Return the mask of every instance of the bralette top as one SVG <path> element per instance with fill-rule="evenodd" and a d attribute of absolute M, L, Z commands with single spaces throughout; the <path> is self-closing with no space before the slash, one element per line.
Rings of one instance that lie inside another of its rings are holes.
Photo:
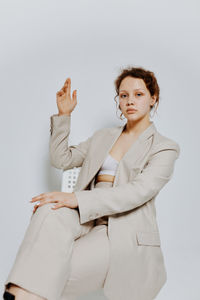
<path fill-rule="evenodd" d="M 109 153 L 105 160 L 101 167 L 101 168 L 98 173 L 98 175 L 107 174 L 111 175 L 115 175 L 117 167 L 119 163 L 118 161 L 113 158 Z"/>

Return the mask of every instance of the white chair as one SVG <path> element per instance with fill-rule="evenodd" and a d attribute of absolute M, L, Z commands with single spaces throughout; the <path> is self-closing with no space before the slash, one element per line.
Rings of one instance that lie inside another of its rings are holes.
<path fill-rule="evenodd" d="M 74 167 L 74 168 L 67 170 L 63 171 L 62 178 L 61 191 L 64 192 L 69 192 L 69 193 L 73 192 L 74 187 L 78 178 L 81 167 Z"/>

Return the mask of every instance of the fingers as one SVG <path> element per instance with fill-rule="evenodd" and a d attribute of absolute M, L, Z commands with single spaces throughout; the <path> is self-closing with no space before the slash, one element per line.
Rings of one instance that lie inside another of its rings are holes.
<path fill-rule="evenodd" d="M 37 201 L 41 201 L 42 200 L 43 201 L 48 198 L 53 199 L 53 193 L 51 192 L 49 193 L 43 193 L 37 196 L 33 197 L 32 198 L 30 201 L 32 203 Z"/>
<path fill-rule="evenodd" d="M 35 213 L 35 212 L 38 208 L 39 207 L 44 205 L 48 203 L 52 203 L 57 202 L 59 203 L 53 205 L 51 208 L 52 209 L 57 209 L 61 207 L 63 207 L 66 205 L 62 202 L 54 201 L 50 201 L 46 202 L 43 202 L 39 204 L 36 204 L 33 209 L 33 213 Z"/>
<path fill-rule="evenodd" d="M 68 77 L 64 84 L 63 88 L 61 90 L 69 96 L 71 95 L 71 79 L 69 78 Z M 74 90 L 72 94 L 72 96 L 73 100 L 77 100 L 77 90 Z"/>
<path fill-rule="evenodd" d="M 60 97 L 61 96 L 62 96 L 67 92 L 68 86 L 68 82 L 70 78 L 67 78 L 65 82 L 63 87 L 55 94 Z"/>
<path fill-rule="evenodd" d="M 47 204 L 50 203 L 54 203 L 59 201 L 56 200 L 49 200 L 51 201 L 46 201 L 40 202 L 40 203 L 35 205 L 33 209 L 33 214 L 37 209 L 37 208 Z"/>
<path fill-rule="evenodd" d="M 54 204 L 51 208 L 51 209 L 55 209 L 66 206 L 63 204 L 65 203 L 56 203 L 58 204 Z"/>
<path fill-rule="evenodd" d="M 70 78 L 67 78 L 62 89 L 61 89 L 65 94 L 67 92 L 68 84 Z"/>
<path fill-rule="evenodd" d="M 68 78 L 67 85 L 66 93 L 69 98 L 71 94 L 71 80 L 72 79 Z"/>
<path fill-rule="evenodd" d="M 33 197 L 30 201 L 30 203 L 37 202 L 39 201 L 41 203 L 38 203 L 34 206 L 33 210 L 33 214 L 37 209 L 37 208 L 44 205 L 48 203 L 57 203 L 61 200 L 57 200 L 54 195 L 55 195 L 56 191 L 51 192 L 43 193 L 37 196 Z"/>
<path fill-rule="evenodd" d="M 64 91 L 62 90 L 59 91 L 55 94 L 60 97 L 60 96 L 64 95 Z"/>
<path fill-rule="evenodd" d="M 64 83 L 63 87 L 55 94 L 58 96 L 63 96 L 65 94 L 68 96 L 66 97 L 70 97 L 71 93 L 71 79 L 69 76 L 69 79 L 68 77 Z M 73 93 L 72 98 L 73 96 L 73 100 L 76 100 L 77 98 L 77 90 L 74 90 Z"/>
<path fill-rule="evenodd" d="M 61 90 L 62 91 L 68 95 L 71 93 L 67 91 L 71 88 L 71 79 L 69 78 L 67 78 L 64 84 L 64 85 Z"/>
<path fill-rule="evenodd" d="M 33 213 L 35 213 L 35 212 L 39 206 L 39 205 L 36 204 L 33 209 Z"/>
<path fill-rule="evenodd" d="M 73 96 L 73 101 L 77 101 L 77 90 L 74 90 L 73 93 L 72 98 Z"/>

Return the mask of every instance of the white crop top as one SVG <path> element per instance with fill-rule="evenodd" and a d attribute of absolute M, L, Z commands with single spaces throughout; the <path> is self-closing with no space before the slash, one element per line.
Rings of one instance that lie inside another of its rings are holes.
<path fill-rule="evenodd" d="M 117 167 L 119 163 L 118 161 L 113 158 L 109 153 L 101 167 L 100 172 L 99 170 L 98 175 L 104 174 L 115 175 Z"/>

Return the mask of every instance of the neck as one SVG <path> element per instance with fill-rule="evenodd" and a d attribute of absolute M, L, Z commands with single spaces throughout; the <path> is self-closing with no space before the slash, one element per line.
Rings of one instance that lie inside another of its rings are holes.
<path fill-rule="evenodd" d="M 137 136 L 152 124 L 153 122 L 148 119 L 143 119 L 135 121 L 130 120 L 129 119 L 125 125 L 124 132 L 128 134 L 129 135 Z"/>

